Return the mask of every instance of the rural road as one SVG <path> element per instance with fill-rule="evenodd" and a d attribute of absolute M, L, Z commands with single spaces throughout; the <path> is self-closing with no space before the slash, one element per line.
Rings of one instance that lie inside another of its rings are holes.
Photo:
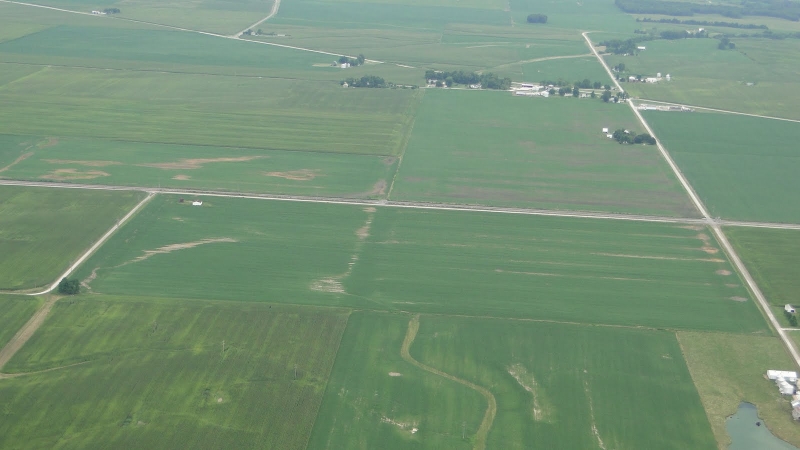
<path fill-rule="evenodd" d="M 783 121 L 798 123 L 800 123 L 800 120 L 777 117 L 732 111 L 693 105 L 653 100 L 649 99 L 637 98 L 636 101 L 642 103 L 653 103 L 677 106 L 683 106 L 695 109 L 716 112 L 752 117 L 759 118 Z"/>
<path fill-rule="evenodd" d="M 656 144 L 665 160 L 681 183 L 687 193 L 698 210 L 708 222 L 718 241 L 743 279 L 750 289 L 758 304 L 781 339 L 795 362 L 796 366 L 800 368 L 800 355 L 794 343 L 781 326 L 777 320 L 767 300 L 753 278 L 728 240 L 719 223 L 713 221 L 704 205 L 690 184 L 661 143 L 641 114 L 632 100 L 628 99 L 628 104 L 648 133 L 656 139 Z M 614 76 L 607 64 L 599 54 L 588 36 L 588 31 L 581 34 L 593 52 L 619 90 L 624 91 Z"/>
<path fill-rule="evenodd" d="M 246 31 L 256 27 L 262 23 L 268 20 L 276 15 L 280 6 L 281 0 L 274 0 L 273 5 L 269 14 L 264 18 L 253 24 L 241 31 L 235 34 L 234 37 L 239 37 Z"/>

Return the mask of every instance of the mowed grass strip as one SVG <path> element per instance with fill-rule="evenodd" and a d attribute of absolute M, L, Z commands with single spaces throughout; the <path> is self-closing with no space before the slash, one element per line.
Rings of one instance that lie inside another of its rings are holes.
<path fill-rule="evenodd" d="M 374 198 L 384 197 L 397 165 L 397 157 L 313 152 L 174 145 L 78 138 L 58 139 L 52 146 L 26 151 L 19 144 L 33 140 L 28 136 L 0 135 L 0 166 L 5 166 L 24 154 L 29 156 L 10 167 L 1 175 L 16 179 L 136 186 L 186 188 L 319 196 L 367 197 Z"/>
<path fill-rule="evenodd" d="M 401 348 L 410 317 L 406 315 L 366 312 L 354 312 L 349 319 L 319 414 L 311 435 L 308 449 L 402 449 L 409 448 L 432 449 L 473 449 L 470 439 L 462 439 L 462 432 L 471 438 L 481 421 L 487 404 L 481 395 L 458 383 L 424 371 L 401 358 Z"/>
<path fill-rule="evenodd" d="M 800 430 L 791 417 L 791 407 L 788 400 L 780 395 L 774 383 L 765 377 L 766 370 L 797 370 L 780 340 L 774 337 L 753 336 L 741 334 L 690 332 L 678 332 L 677 336 L 691 374 L 698 391 L 720 449 L 727 449 L 731 441 L 726 430 L 726 419 L 737 411 L 740 402 L 750 402 L 758 407 L 758 415 L 773 434 L 795 446 L 800 445 Z"/>
<path fill-rule="evenodd" d="M 644 116 L 709 209 L 712 216 L 732 219 L 771 222 L 800 223 L 800 200 L 796 194 L 800 189 L 800 181 L 796 175 L 800 169 L 800 152 L 794 144 L 800 137 L 800 123 L 715 113 L 673 113 L 645 111 Z"/>
<path fill-rule="evenodd" d="M 425 92 L 392 194 L 391 199 L 525 207 L 690 216 L 698 215 L 654 146 L 621 146 L 601 132 L 603 128 L 638 130 L 634 115 L 620 105 L 606 104 L 597 99 L 513 97 L 510 93 L 431 90 Z"/>
<path fill-rule="evenodd" d="M 425 364 L 489 389 L 496 399 L 497 413 L 488 436 L 487 448 L 522 449 L 535 448 L 702 449 L 714 448 L 714 439 L 699 398 L 674 335 L 666 332 L 542 323 L 429 316 L 423 315 L 411 355 Z M 652 405 L 658 405 L 659 414 L 652 414 Z"/>
<path fill-rule="evenodd" d="M 177 302 L 146 298 L 117 298 L 94 296 L 59 300 L 45 324 L 7 366 L 5 371 L 20 373 L 47 369 L 64 368 L 0 381 L 0 398 L 7 414 L 0 425 L 0 447 L 79 448 L 102 446 L 117 448 L 261 448 L 305 449 L 348 316 L 344 311 L 273 306 L 250 303 Z"/>
<path fill-rule="evenodd" d="M 0 350 L 4 347 L 24 324 L 30 319 L 42 303 L 41 298 L 22 295 L 4 294 L 0 296 L 0 310 L 2 313 L 0 316 Z"/>
<path fill-rule="evenodd" d="M 786 304 L 800 303 L 798 296 L 800 289 L 800 278 L 798 278 L 798 267 L 800 267 L 800 232 L 793 230 L 766 229 L 729 227 L 724 230 L 726 234 L 750 272 L 755 278 L 759 287 L 772 305 L 782 307 Z"/>
<path fill-rule="evenodd" d="M 52 282 L 75 260 L 146 195 L 138 192 L 111 192 L 2 186 L 0 190 L 0 277 L 0 290 L 18 290 L 38 287 Z"/>
<path fill-rule="evenodd" d="M 345 89 L 333 84 L 318 84 L 300 81 L 179 74 L 51 68 L 43 70 L 8 85 L 0 91 L 0 101 L 14 106 L 2 109 L 0 132 L 12 134 L 98 138 L 137 142 L 277 150 L 378 155 L 396 155 L 400 153 L 413 119 L 418 91 L 407 89 Z M 115 160 L 110 151 L 107 159 Z"/>
<path fill-rule="evenodd" d="M 344 286 L 349 294 L 408 311 L 642 326 L 758 332 L 766 332 L 766 324 L 710 232 L 704 228 L 667 224 L 461 212 L 379 208 L 366 245 Z"/>

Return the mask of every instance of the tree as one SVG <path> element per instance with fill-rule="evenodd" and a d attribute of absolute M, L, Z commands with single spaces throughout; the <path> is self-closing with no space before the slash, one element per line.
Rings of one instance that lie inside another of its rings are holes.
<path fill-rule="evenodd" d="M 602 87 L 602 83 L 598 81 L 596 82 L 594 82 L 592 86 L 593 89 L 601 89 Z"/>
<path fill-rule="evenodd" d="M 606 84 L 605 86 L 604 84 L 604 89 L 607 91 L 611 90 L 610 89 L 610 85 Z"/>
<path fill-rule="evenodd" d="M 445 79 L 445 84 L 447 87 L 451 87 L 454 83 L 454 78 L 451 76 L 450 76 Z"/>
<path fill-rule="evenodd" d="M 259 28 L 256 33 L 258 35 L 262 35 L 263 33 L 262 29 Z"/>
<path fill-rule="evenodd" d="M 569 88 L 565 87 L 561 87 L 558 91 L 559 96 L 564 96 L 571 91 Z"/>
<path fill-rule="evenodd" d="M 365 61 L 365 57 L 363 54 L 359 54 L 357 57 L 358 66 L 359 65 L 363 65 Z"/>
<path fill-rule="evenodd" d="M 602 95 L 601 98 L 603 101 L 604 102 L 609 102 L 609 101 L 611 98 L 611 94 L 609 90 L 605 90 Z"/>
<path fill-rule="evenodd" d="M 65 295 L 75 295 L 79 293 L 80 289 L 80 284 L 79 280 L 75 279 L 69 279 L 65 277 L 59 282 L 58 287 L 58 293 Z"/>
<path fill-rule="evenodd" d="M 556 94 L 556 90 L 554 88 L 550 88 L 552 89 L 549 89 L 548 93 L 550 94 L 548 95 L 554 95 Z"/>
<path fill-rule="evenodd" d="M 543 24 L 547 22 L 547 16 L 543 14 L 530 14 L 527 18 L 527 22 L 530 23 L 541 23 Z"/>
<path fill-rule="evenodd" d="M 439 88 L 444 86 L 444 84 L 441 80 L 437 80 L 435 84 L 436 87 L 440 87 Z"/>
<path fill-rule="evenodd" d="M 639 134 L 641 135 L 636 135 L 633 140 L 634 145 L 635 144 L 642 144 L 655 145 L 657 140 L 648 134 Z"/>
<path fill-rule="evenodd" d="M 575 86 L 572 91 L 572 92 L 573 97 L 579 97 L 580 95 L 580 91 L 578 87 L 579 86 Z"/>
<path fill-rule="evenodd" d="M 595 91 L 593 90 L 590 95 L 592 99 L 595 99 L 597 97 Z"/>

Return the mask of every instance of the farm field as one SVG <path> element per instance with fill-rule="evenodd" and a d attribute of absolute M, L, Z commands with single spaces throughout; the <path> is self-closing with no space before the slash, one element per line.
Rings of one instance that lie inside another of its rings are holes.
<path fill-rule="evenodd" d="M 654 146 L 622 146 L 601 134 L 602 128 L 638 130 L 635 116 L 625 106 L 608 104 L 596 99 L 514 97 L 510 93 L 427 90 L 418 111 L 413 130 L 390 199 L 541 208 L 688 216 L 699 215 Z"/>
<path fill-rule="evenodd" d="M 696 386 L 720 449 L 726 449 L 731 442 L 725 427 L 725 419 L 736 412 L 740 402 L 745 401 L 757 406 L 759 416 L 773 434 L 794 445 L 800 445 L 800 430 L 791 418 L 791 407 L 777 390 L 774 383 L 764 377 L 766 370 L 775 369 L 794 370 L 794 364 L 778 338 L 740 334 L 693 332 L 677 332 L 678 340 L 693 380 Z"/>
<path fill-rule="evenodd" d="M 707 230 L 673 225 L 523 216 L 501 214 L 362 207 L 206 197 L 201 208 L 178 203 L 177 196 L 158 196 L 78 270 L 75 276 L 86 281 L 93 292 L 121 295 L 135 294 L 181 298 L 222 299 L 341 306 L 379 310 L 427 312 L 664 327 L 765 332 L 765 322 Z"/>
<path fill-rule="evenodd" d="M 0 133 L 97 138 L 137 142 L 297 151 L 384 155 L 398 155 L 412 121 L 418 90 L 372 90 L 344 89 L 336 85 L 317 85 L 303 81 L 251 79 L 178 74 L 107 72 L 88 70 L 44 68 L 36 73 L 7 84 L 0 92 L 0 101 L 15 105 L 0 112 Z M 111 154 L 103 159 L 115 160 Z"/>
<path fill-rule="evenodd" d="M 797 61 L 800 54 L 800 42 L 795 40 L 745 39 L 733 39 L 736 50 L 724 51 L 717 49 L 718 39 L 688 39 L 672 41 L 662 40 L 647 42 L 647 50 L 640 52 L 636 57 L 609 56 L 605 58 L 610 67 L 623 62 L 626 67 L 625 75 L 642 75 L 653 76 L 657 73 L 670 74 L 673 80 L 654 84 L 640 83 L 622 83 L 622 87 L 635 97 L 696 105 L 742 112 L 800 119 L 800 114 L 795 106 L 800 99 L 796 94 L 798 85 L 795 75 L 798 69 Z"/>
<path fill-rule="evenodd" d="M 672 113 L 645 111 L 643 115 L 702 199 L 712 216 L 740 220 L 795 223 L 800 222 L 800 201 L 795 194 L 800 188 L 800 182 L 796 176 L 800 168 L 800 154 L 794 145 L 800 136 L 800 124 L 774 120 L 715 113 Z"/>
<path fill-rule="evenodd" d="M 354 312 L 349 319 L 309 444 L 309 449 L 361 449 L 428 448 L 473 449 L 470 439 L 462 439 L 462 432 L 471 437 L 480 425 L 487 403 L 480 394 L 456 382 L 422 370 L 401 357 L 401 349 L 411 316 L 385 313 Z"/>
<path fill-rule="evenodd" d="M 304 449 L 347 321 L 347 312 L 260 304 L 197 302 L 180 304 L 159 299 L 85 296 L 74 299 L 62 299 L 55 305 L 50 318 L 5 368 L 5 372 L 18 373 L 62 367 L 56 370 L 1 380 L 0 399 L 7 413 L 0 426 L 0 447 L 85 448 L 101 443 L 116 448 L 219 448 L 223 447 Z"/>
<path fill-rule="evenodd" d="M 144 193 L 67 190 L 2 186 L 0 190 L 0 255 L 0 290 L 19 290 L 39 287 L 51 283 L 74 261 L 144 197 Z"/>
<path fill-rule="evenodd" d="M 800 233 L 793 230 L 779 230 L 729 227 L 724 230 L 750 272 L 755 278 L 760 288 L 771 304 L 775 306 L 780 306 L 780 315 L 785 304 L 798 303 L 798 292 L 800 292 L 800 281 L 797 276 L 797 269 L 800 265 Z"/>
<path fill-rule="evenodd" d="M 530 82 L 538 82 L 550 80 L 557 81 L 562 80 L 569 83 L 577 81 L 587 79 L 600 82 L 604 85 L 612 85 L 611 81 L 602 66 L 600 65 L 595 57 L 587 57 L 563 59 L 555 59 L 531 62 L 522 64 L 521 69 L 522 80 Z M 599 96 L 602 90 L 597 90 Z"/>
<path fill-rule="evenodd" d="M 396 169 L 397 157 L 385 156 L 273 150 L 224 148 L 207 146 L 189 146 L 76 138 L 60 139 L 52 146 L 27 152 L 17 143 L 29 141 L 30 136 L 0 136 L 0 142 L 10 142 L 6 148 L 17 152 L 6 155 L 0 154 L 0 166 L 6 161 L 10 164 L 18 155 L 29 154 L 27 158 L 9 168 L 2 175 L 14 179 L 58 181 L 116 185 L 205 189 L 319 196 L 384 197 L 389 183 Z"/>
<path fill-rule="evenodd" d="M 6 345 L 16 333 L 33 315 L 42 303 L 40 298 L 23 295 L 5 294 L 0 296 L 0 310 L 4 312 L 0 316 L 0 350 Z"/>
<path fill-rule="evenodd" d="M 411 348 L 411 356 L 425 364 L 488 389 L 496 400 L 497 410 L 486 440 L 487 448 L 523 449 L 530 448 L 610 448 L 630 449 L 651 448 L 714 448 L 714 438 L 674 335 L 668 332 L 516 321 L 423 316 L 419 323 L 419 331 Z M 646 414 L 640 406 L 659 404 L 661 411 L 681 411 L 681 414 Z"/>

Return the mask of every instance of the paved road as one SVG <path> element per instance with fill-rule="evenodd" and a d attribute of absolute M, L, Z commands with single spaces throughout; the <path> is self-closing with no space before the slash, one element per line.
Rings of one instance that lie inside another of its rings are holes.
<path fill-rule="evenodd" d="M 766 298 L 732 246 L 723 231 L 720 225 L 712 220 L 706 208 L 682 173 L 642 116 L 630 98 L 627 102 L 648 133 L 655 138 L 658 147 L 662 155 L 672 169 L 675 175 L 679 180 L 697 208 L 708 221 L 718 241 L 752 292 L 757 302 L 795 361 L 796 365 L 800 368 L 800 355 L 794 343 L 777 320 Z M 621 92 L 623 90 L 606 63 L 597 51 L 588 36 L 588 31 L 582 34 L 590 48 Z"/>
<path fill-rule="evenodd" d="M 640 103 L 652 103 L 679 106 L 683 106 L 695 109 L 738 115 L 782 121 L 800 123 L 800 120 L 777 117 L 732 111 L 693 105 L 660 101 L 648 99 L 637 98 L 636 101 Z"/>
<path fill-rule="evenodd" d="M 268 20 L 276 15 L 280 6 L 281 0 L 274 0 L 272 8 L 269 15 L 234 35 L 234 37 L 239 37 L 246 31 L 256 27 L 262 23 Z"/>

